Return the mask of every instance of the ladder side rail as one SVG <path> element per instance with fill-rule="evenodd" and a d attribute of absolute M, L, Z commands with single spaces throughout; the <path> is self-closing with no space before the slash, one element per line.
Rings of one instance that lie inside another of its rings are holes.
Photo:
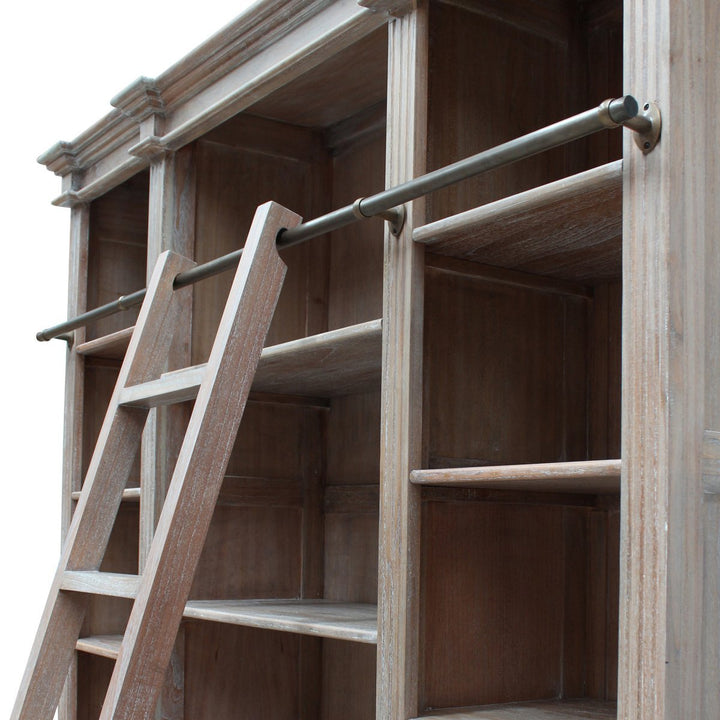
<path fill-rule="evenodd" d="M 51 720 L 56 709 L 86 611 L 87 595 L 61 591 L 65 570 L 95 570 L 99 568 L 138 447 L 147 412 L 143 409 L 118 407 L 120 391 L 126 384 L 148 379 L 162 372 L 179 304 L 178 298 L 173 292 L 173 280 L 177 274 L 192 267 L 194 263 L 176 253 L 166 252 L 159 258 L 114 390 L 83 485 L 83 490 L 66 537 L 58 565 L 10 720 Z"/>
<path fill-rule="evenodd" d="M 131 613 L 101 715 L 101 720 L 136 720 L 153 717 L 155 705 L 163 680 L 226 469 L 287 268 L 278 255 L 275 242 L 279 231 L 299 224 L 302 218 L 270 201 L 257 209 L 220 324 L 146 563 L 138 595 Z"/>

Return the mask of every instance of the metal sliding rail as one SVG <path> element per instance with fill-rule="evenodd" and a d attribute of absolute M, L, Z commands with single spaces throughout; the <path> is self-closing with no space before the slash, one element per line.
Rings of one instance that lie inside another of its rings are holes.
<path fill-rule="evenodd" d="M 281 230 L 276 241 L 279 249 L 298 244 L 369 217 L 380 216 L 389 221 L 394 232 L 398 233 L 404 220 L 404 203 L 468 178 L 511 163 L 606 129 L 626 126 L 638 133 L 639 144 L 645 153 L 653 149 L 659 135 L 660 119 L 656 106 L 647 103 L 641 113 L 635 97 L 628 95 L 621 98 L 607 100 L 597 107 L 558 122 L 373 195 L 358 199 L 354 203 L 288 230 Z M 70 341 L 69 332 L 90 322 L 141 304 L 147 290 L 142 289 L 39 332 L 35 336 L 40 342 L 59 337 Z M 242 253 L 240 249 L 179 274 L 174 281 L 174 289 L 181 288 L 235 267 Z"/>

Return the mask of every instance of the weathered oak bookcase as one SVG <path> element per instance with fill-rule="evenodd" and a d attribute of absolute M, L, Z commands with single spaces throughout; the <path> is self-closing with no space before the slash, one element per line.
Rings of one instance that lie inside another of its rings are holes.
<path fill-rule="evenodd" d="M 607 718 L 661 720 L 720 717 L 720 506 L 719 161 L 718 148 L 720 8 L 710 0 L 454 0 L 412 3 L 405 0 L 263 0 L 157 79 L 141 78 L 113 99 L 113 111 L 71 143 L 59 143 L 40 160 L 63 179 L 57 204 L 71 208 L 70 316 L 143 287 L 161 251 L 172 249 L 201 263 L 241 247 L 256 205 L 274 199 L 307 219 L 629 92 L 660 105 L 663 139 L 645 156 L 624 130 L 603 132 L 413 201 L 399 238 L 374 218 L 281 252 L 289 271 L 202 554 L 156 716 L 169 720 L 343 720 Z M 76 330 L 68 347 L 63 517 L 67 529 L 137 312 L 129 310 Z M 142 573 L 190 404 L 152 411 L 102 568 L 115 573 Z M 98 716 L 132 600 L 93 596 L 61 705 L 62 720 L 93 720 Z M 223 275 L 196 284 L 179 325 L 168 371 L 206 361 L 230 280 Z"/>

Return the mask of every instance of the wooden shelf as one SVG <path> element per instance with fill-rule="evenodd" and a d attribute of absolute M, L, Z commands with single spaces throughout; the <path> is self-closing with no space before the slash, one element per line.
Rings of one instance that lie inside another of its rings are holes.
<path fill-rule="evenodd" d="M 123 502 L 140 502 L 141 491 L 140 487 L 134 487 L 132 488 L 127 488 L 123 490 L 122 499 Z M 71 494 L 71 498 L 76 501 L 80 500 L 81 491 L 73 491 Z"/>
<path fill-rule="evenodd" d="M 256 392 L 319 397 L 330 397 L 369 390 L 379 386 L 381 362 L 381 320 L 376 320 L 269 347 L 263 350 L 252 388 Z M 159 379 L 124 388 L 120 397 L 121 404 L 129 406 L 152 407 L 194 399 L 203 377 L 205 364 L 163 374 Z"/>
<path fill-rule="evenodd" d="M 112 659 L 116 659 L 118 655 L 122 639 L 122 635 L 98 635 L 79 639 L 76 644 L 76 650 L 87 653 Z"/>
<path fill-rule="evenodd" d="M 373 644 L 377 643 L 377 606 L 373 605 L 320 600 L 272 599 L 268 600 L 196 600 L 187 602 L 184 613 L 185 618 L 247 626 Z"/>
<path fill-rule="evenodd" d="M 580 493 L 619 493 L 620 486 L 621 461 L 617 459 L 607 460 L 509 465 L 419 470 L 412 471 L 410 475 L 411 482 L 422 485 L 464 487 L 529 491 L 567 492 Z"/>
<path fill-rule="evenodd" d="M 460 708 L 437 711 L 422 716 L 422 720 L 602 720 L 615 719 L 617 715 L 616 703 L 589 699 L 562 700 L 516 703 L 469 708 Z"/>
<path fill-rule="evenodd" d="M 324 397 L 343 395 L 379 388 L 380 384 L 382 329 L 382 321 L 377 319 L 370 321 L 269 347 L 263 350 L 253 385 L 252 391 Z"/>
<path fill-rule="evenodd" d="M 77 354 L 82 355 L 110 359 L 122 359 L 128 346 L 134 327 L 129 327 L 96 339 L 79 344 L 76 348 Z"/>
<path fill-rule="evenodd" d="M 413 233 L 414 240 L 427 246 L 430 252 L 500 267 L 581 282 L 619 277 L 621 273 L 622 191 L 622 161 L 616 161 L 417 228 Z"/>

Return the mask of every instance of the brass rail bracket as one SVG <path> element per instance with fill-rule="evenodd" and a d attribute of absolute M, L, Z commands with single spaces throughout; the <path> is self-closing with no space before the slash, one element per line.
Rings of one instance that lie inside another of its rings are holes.
<path fill-rule="evenodd" d="M 637 146 L 641 149 L 644 154 L 650 153 L 655 147 L 660 139 L 661 129 L 661 116 L 659 108 L 655 102 L 646 102 L 637 116 L 625 122 L 624 125 L 634 131 L 634 139 Z"/>
<path fill-rule="evenodd" d="M 391 234 L 398 237 L 405 223 L 406 217 L 405 205 L 399 205 L 376 214 L 381 217 L 388 223 Z M 360 197 L 353 203 L 352 210 L 356 218 L 363 219 L 370 217 L 374 215 L 366 215 L 362 212 L 361 203 L 366 198 Z"/>

